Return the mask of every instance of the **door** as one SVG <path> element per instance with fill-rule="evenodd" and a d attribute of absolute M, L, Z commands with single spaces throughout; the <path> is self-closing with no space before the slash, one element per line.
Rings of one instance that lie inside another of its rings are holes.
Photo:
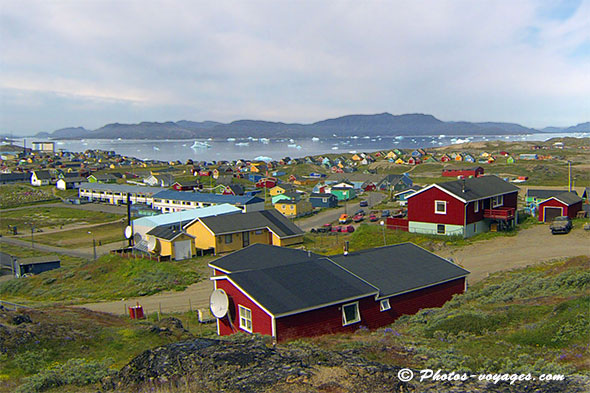
<path fill-rule="evenodd" d="M 183 241 L 178 241 L 174 243 L 175 259 L 176 260 L 180 260 L 189 259 L 192 257 L 191 252 L 191 244 L 192 240 L 185 240 Z"/>
<path fill-rule="evenodd" d="M 249 236 L 249 232 L 247 231 L 245 232 L 243 232 L 243 237 L 242 235 L 243 241 L 243 247 L 247 247 L 250 243 Z"/>
<path fill-rule="evenodd" d="M 551 222 L 554 218 L 562 215 L 562 208 L 558 207 L 549 207 L 545 206 L 544 209 L 544 222 Z"/>

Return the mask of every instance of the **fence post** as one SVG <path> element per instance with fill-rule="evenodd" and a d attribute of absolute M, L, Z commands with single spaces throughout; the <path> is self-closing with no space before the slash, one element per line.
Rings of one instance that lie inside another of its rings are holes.
<path fill-rule="evenodd" d="M 188 300 L 189 300 L 189 308 L 190 312 L 194 311 L 192 310 L 192 306 L 190 298 L 190 296 Z"/>

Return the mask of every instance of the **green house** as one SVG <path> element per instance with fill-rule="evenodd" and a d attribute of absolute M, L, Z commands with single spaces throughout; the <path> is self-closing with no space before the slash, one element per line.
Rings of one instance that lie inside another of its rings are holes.
<path fill-rule="evenodd" d="M 513 164 L 514 162 L 514 158 L 511 156 L 509 156 L 506 161 L 509 164 Z"/>
<path fill-rule="evenodd" d="M 356 197 L 356 193 L 354 189 L 354 188 L 345 187 L 341 187 L 335 186 L 336 187 L 332 187 L 330 193 L 336 196 L 339 202 L 340 201 L 344 201 L 348 200 L 353 199 Z"/>

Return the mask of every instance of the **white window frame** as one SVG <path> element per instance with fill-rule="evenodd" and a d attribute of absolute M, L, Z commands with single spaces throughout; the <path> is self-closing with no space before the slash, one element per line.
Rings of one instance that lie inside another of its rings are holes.
<path fill-rule="evenodd" d="M 441 200 L 435 200 L 434 210 L 435 214 L 446 214 L 447 208 L 446 210 L 447 205 L 447 201 Z M 444 209 L 444 211 L 438 211 L 438 203 L 443 203 Z"/>
<path fill-rule="evenodd" d="M 480 203 L 479 201 L 475 201 L 474 206 L 474 213 L 478 213 L 479 211 L 479 203 Z"/>
<path fill-rule="evenodd" d="M 349 303 L 342 306 L 342 322 L 343 326 L 347 326 L 356 323 L 360 322 L 361 318 L 360 317 L 359 302 L 357 301 L 358 302 Z M 353 320 L 348 321 L 346 320 L 346 316 L 345 309 L 350 306 L 355 306 L 356 308 L 356 318 Z"/>
<path fill-rule="evenodd" d="M 492 197 L 492 204 L 494 208 L 497 207 L 503 206 L 503 195 L 497 195 L 499 196 Z"/>
<path fill-rule="evenodd" d="M 241 305 L 238 305 L 239 313 L 239 325 L 240 329 L 244 330 L 250 333 L 252 333 L 253 329 L 252 328 L 252 314 L 251 309 L 245 307 Z"/>
<path fill-rule="evenodd" d="M 389 303 L 389 298 L 385 299 L 382 299 L 380 302 L 380 310 L 381 312 L 386 311 L 391 309 L 390 302 Z"/>

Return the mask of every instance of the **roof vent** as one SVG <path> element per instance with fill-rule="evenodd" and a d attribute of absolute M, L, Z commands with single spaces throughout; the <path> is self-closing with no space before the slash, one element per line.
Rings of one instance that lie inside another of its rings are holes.
<path fill-rule="evenodd" d="M 465 193 L 466 187 L 465 183 L 465 179 L 462 179 L 462 192 Z"/>

